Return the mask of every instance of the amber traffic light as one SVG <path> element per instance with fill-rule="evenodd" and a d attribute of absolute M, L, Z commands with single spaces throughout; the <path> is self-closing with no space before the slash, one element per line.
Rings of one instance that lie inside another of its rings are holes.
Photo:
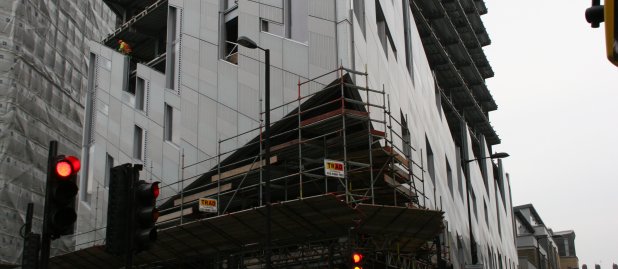
<path fill-rule="evenodd" d="M 351 256 L 351 261 L 352 265 L 351 268 L 354 269 L 362 269 L 363 267 L 363 258 L 364 258 L 362 254 L 357 252 L 353 252 Z"/>

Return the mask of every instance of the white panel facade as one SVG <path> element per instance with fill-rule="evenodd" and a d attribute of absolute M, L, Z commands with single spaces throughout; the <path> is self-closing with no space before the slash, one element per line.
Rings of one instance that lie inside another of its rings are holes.
<path fill-rule="evenodd" d="M 495 184 L 492 161 L 485 159 L 469 163 L 470 187 L 468 191 L 459 149 L 454 142 L 442 108 L 436 100 L 435 82 L 415 23 L 410 24 L 412 72 L 406 65 L 403 12 L 411 12 L 398 1 L 380 1 L 392 40 L 384 51 L 376 20 L 375 1 L 365 1 L 365 31 L 364 35 L 352 8 L 352 1 L 298 0 L 307 2 L 307 41 L 302 42 L 260 30 L 262 20 L 284 24 L 283 1 L 268 1 L 238 0 L 238 36 L 249 36 L 262 47 L 270 49 L 271 61 L 271 108 L 295 100 L 298 96 L 297 83 L 326 73 L 341 67 L 368 72 L 368 87 L 386 92 L 390 109 L 397 118 L 402 114 L 410 129 L 413 159 L 421 161 L 425 180 L 426 207 L 444 211 L 447 238 L 442 241 L 448 246 L 453 267 L 457 269 L 471 263 L 467 192 L 474 192 L 476 209 L 471 209 L 472 233 L 476 239 L 479 261 L 489 268 L 515 268 L 518 262 L 513 233 L 509 183 L 503 170 L 498 172 L 506 193 L 502 194 Z M 91 44 L 91 50 L 97 57 L 96 113 L 95 138 L 89 152 L 88 194 L 99 198 L 81 204 L 78 233 L 83 233 L 76 241 L 82 247 L 89 247 L 88 242 L 99 243 L 104 237 L 101 229 L 96 233 L 88 232 L 105 226 L 106 202 L 104 180 L 106 155 L 112 156 L 115 166 L 125 162 L 144 163 L 143 178 L 162 182 L 162 197 L 169 197 L 216 165 L 216 155 L 233 151 L 258 135 L 257 130 L 241 137 L 236 136 L 259 126 L 264 97 L 264 55 L 260 51 L 240 48 L 237 64 L 221 58 L 222 34 L 219 27 L 225 19 L 219 12 L 222 1 L 170 0 L 182 14 L 180 58 L 173 63 L 179 71 L 179 91 L 165 88 L 165 75 L 139 63 L 136 74 L 146 82 L 147 107 L 145 111 L 138 110 L 130 93 L 122 91 L 126 57 L 99 44 Z M 141 159 L 134 158 L 134 126 L 142 128 L 147 138 Z M 166 104 L 173 108 L 173 135 L 171 141 L 164 140 L 164 111 Z M 273 121 L 279 120 L 298 105 L 294 103 L 272 113 Z M 428 173 L 427 144 L 431 146 L 435 172 L 433 181 Z M 318 79 L 322 86 L 335 79 L 335 73 Z M 368 97 L 372 103 L 382 102 L 381 95 L 373 93 Z M 482 143 L 483 156 L 490 156 L 489 148 Z M 467 147 L 467 159 L 474 159 L 472 148 Z M 473 144 L 469 132 L 465 132 L 467 145 Z M 197 162 L 203 162 L 190 168 L 181 167 Z M 449 188 L 447 166 L 451 171 Z M 178 184 L 180 178 L 192 178 Z M 483 173 L 489 177 L 485 186 Z M 304 88 L 302 95 L 313 91 Z M 378 120 L 383 115 L 371 114 Z"/>

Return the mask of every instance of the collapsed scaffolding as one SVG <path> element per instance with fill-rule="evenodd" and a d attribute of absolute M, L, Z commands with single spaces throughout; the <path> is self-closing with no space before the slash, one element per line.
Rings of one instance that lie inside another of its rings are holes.
<path fill-rule="evenodd" d="M 320 268 L 336 268 L 349 262 L 348 254 L 357 251 L 364 253 L 368 264 L 382 267 L 405 268 L 428 268 L 443 261 L 450 252 L 440 245 L 439 234 L 444 232 L 442 212 L 428 209 L 425 189 L 423 161 L 417 159 L 403 115 L 400 120 L 392 115 L 386 91 L 368 88 L 368 74 L 341 67 L 324 75 L 298 83 L 298 94 L 296 100 L 274 107 L 270 112 L 287 109 L 292 111 L 271 124 L 269 173 L 272 214 L 269 220 L 272 224 L 272 267 L 287 268 L 301 267 Z M 161 187 L 162 191 L 176 187 L 180 190 L 173 195 L 160 198 L 159 239 L 151 250 L 137 256 L 135 261 L 146 266 L 220 266 L 225 263 L 228 268 L 258 268 L 264 265 L 264 232 L 266 225 L 264 135 L 262 123 L 258 128 L 219 141 L 217 156 L 190 164 L 182 165 L 181 180 Z M 90 267 L 106 260 L 105 266 L 122 266 L 122 262 L 104 253 L 100 246 L 80 250 L 89 254 L 77 259 L 66 254 L 51 260 L 59 268 L 74 266 L 78 262 Z M 185 170 L 207 162 L 216 163 L 208 172 L 184 178 Z M 240 147 L 224 151 L 226 143 L 238 141 L 239 137 L 256 134 L 255 138 Z M 199 210 L 201 197 L 215 201 L 214 211 L 206 212 Z M 324 87 L 317 80 L 335 76 L 334 82 Z M 364 87 L 353 82 L 353 75 L 357 81 L 364 81 Z M 319 84 L 321 90 L 312 91 Z"/>

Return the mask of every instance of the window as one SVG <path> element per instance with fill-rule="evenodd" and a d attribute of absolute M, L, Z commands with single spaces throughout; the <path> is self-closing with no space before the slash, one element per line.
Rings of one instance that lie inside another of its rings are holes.
<path fill-rule="evenodd" d="M 176 8 L 172 6 L 169 6 L 168 14 L 167 33 L 167 40 L 166 63 L 166 68 L 165 72 L 166 78 L 166 88 L 171 89 L 175 89 L 176 81 L 176 72 L 177 74 L 176 65 L 176 60 L 178 57 L 180 46 L 179 41 L 180 27 L 180 15 L 180 11 Z"/>
<path fill-rule="evenodd" d="M 300 42 L 305 43 L 308 41 L 308 0 L 286 0 L 284 5 L 284 9 L 286 20 L 285 19 L 286 29 L 286 37 Z"/>
<path fill-rule="evenodd" d="M 464 192 L 463 188 L 465 180 L 466 180 L 464 176 L 463 177 L 462 169 L 461 165 L 457 165 L 457 178 L 456 180 L 461 198 L 464 199 Z M 462 152 L 461 151 L 460 147 L 456 147 L 456 154 L 457 164 L 462 164 L 460 152 Z"/>
<path fill-rule="evenodd" d="M 437 82 L 437 80 L 434 72 L 433 77 L 434 75 L 434 81 L 435 99 L 435 104 L 440 118 L 442 118 L 442 114 L 441 97 L 441 90 Z"/>
<path fill-rule="evenodd" d="M 104 187 L 108 188 L 110 183 L 110 179 L 111 173 L 110 169 L 113 167 L 114 159 L 108 154 L 106 154 L 105 173 L 104 183 Z"/>
<path fill-rule="evenodd" d="M 483 201 L 484 203 L 484 207 L 485 221 L 488 226 L 489 226 L 489 219 L 487 205 L 485 200 Z"/>
<path fill-rule="evenodd" d="M 284 25 L 276 22 L 263 19 L 262 18 L 261 25 L 261 31 L 270 33 L 275 35 L 282 36 L 284 35 Z"/>
<path fill-rule="evenodd" d="M 376 20 L 378 36 L 382 45 L 384 52 L 387 56 L 388 58 L 387 41 L 387 27 L 384 15 L 380 5 L 378 1 L 377 0 L 375 1 L 376 11 Z"/>
<path fill-rule="evenodd" d="M 365 6 L 364 4 L 365 0 L 353 0 L 353 9 L 360 28 L 364 38 L 365 34 L 366 35 L 365 31 L 366 27 L 365 18 Z"/>
<path fill-rule="evenodd" d="M 385 18 L 384 14 L 378 0 L 375 1 L 376 8 L 376 19 L 377 29 L 378 35 L 384 51 L 387 59 L 388 59 L 388 46 L 390 45 L 392 52 L 393 50 L 393 55 L 396 60 L 397 56 L 397 50 L 395 46 L 387 24 Z"/>
<path fill-rule="evenodd" d="M 454 197 L 453 186 L 453 179 L 451 167 L 445 155 L 446 162 L 447 176 L 447 181 L 449 190 L 451 195 Z"/>
<path fill-rule="evenodd" d="M 407 69 L 414 85 L 413 66 L 412 44 L 411 35 L 411 31 L 410 27 L 411 23 L 410 16 L 411 11 L 410 6 L 409 0 L 402 0 L 403 23 L 405 47 L 405 58 Z"/>
<path fill-rule="evenodd" d="M 143 135 L 143 129 L 136 125 L 134 129 L 134 136 L 133 155 L 134 159 L 137 159 L 142 160 L 143 154 L 143 140 L 144 142 Z"/>
<path fill-rule="evenodd" d="M 403 152 L 405 156 L 409 159 L 411 159 L 412 150 L 410 132 L 407 124 L 407 120 L 403 113 L 400 110 L 401 124 L 402 140 L 403 148 Z"/>
<path fill-rule="evenodd" d="M 497 223 L 498 233 L 500 237 L 502 237 L 501 228 L 501 221 L 500 214 L 501 216 L 499 209 L 498 201 L 496 201 L 496 213 Z"/>
<path fill-rule="evenodd" d="M 476 197 L 474 192 L 471 188 L 470 190 L 470 194 L 472 202 L 473 210 L 476 221 L 478 221 L 478 217 L 477 204 Z"/>
<path fill-rule="evenodd" d="M 144 106 L 145 102 L 145 91 L 146 93 L 145 86 L 145 80 L 139 77 L 137 77 L 135 93 L 135 107 L 136 109 L 144 111 L 145 110 Z"/>
<path fill-rule="evenodd" d="M 434 157 L 433 152 L 430 145 L 428 140 L 426 136 L 426 148 L 427 166 L 427 170 L 435 189 L 435 174 Z"/>
<path fill-rule="evenodd" d="M 226 16 L 225 29 L 225 40 L 226 42 L 224 46 L 225 50 L 225 55 L 224 53 L 223 59 L 231 63 L 236 64 L 238 63 L 238 46 L 236 42 L 238 38 L 238 20 L 237 13 L 233 14 L 225 14 L 228 15 L 234 15 L 236 16 L 228 19 L 228 16 Z"/>
<path fill-rule="evenodd" d="M 173 109 L 170 105 L 166 104 L 165 103 L 164 114 L 164 140 L 167 141 L 172 141 L 173 133 Z"/>

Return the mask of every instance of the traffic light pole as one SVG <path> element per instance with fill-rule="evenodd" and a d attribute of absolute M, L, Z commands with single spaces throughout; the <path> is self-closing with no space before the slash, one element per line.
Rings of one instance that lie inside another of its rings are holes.
<path fill-rule="evenodd" d="M 134 230 L 135 214 L 134 210 L 135 198 L 134 200 L 135 195 L 136 179 L 135 175 L 138 168 L 138 166 L 132 165 L 130 171 L 129 196 L 128 202 L 127 217 L 127 229 L 128 233 L 127 236 L 127 240 L 125 256 L 125 268 L 132 268 L 133 262 L 133 256 Z M 141 170 L 141 165 L 138 169 Z"/>
<path fill-rule="evenodd" d="M 47 269 L 48 267 L 50 253 L 51 235 L 49 229 L 49 223 L 50 205 L 51 193 L 50 195 L 53 174 L 54 166 L 54 161 L 57 155 L 57 150 L 58 144 L 56 140 L 51 140 L 49 146 L 48 161 L 46 183 L 45 201 L 43 217 L 42 238 L 41 244 L 40 263 L 40 269 Z"/>

